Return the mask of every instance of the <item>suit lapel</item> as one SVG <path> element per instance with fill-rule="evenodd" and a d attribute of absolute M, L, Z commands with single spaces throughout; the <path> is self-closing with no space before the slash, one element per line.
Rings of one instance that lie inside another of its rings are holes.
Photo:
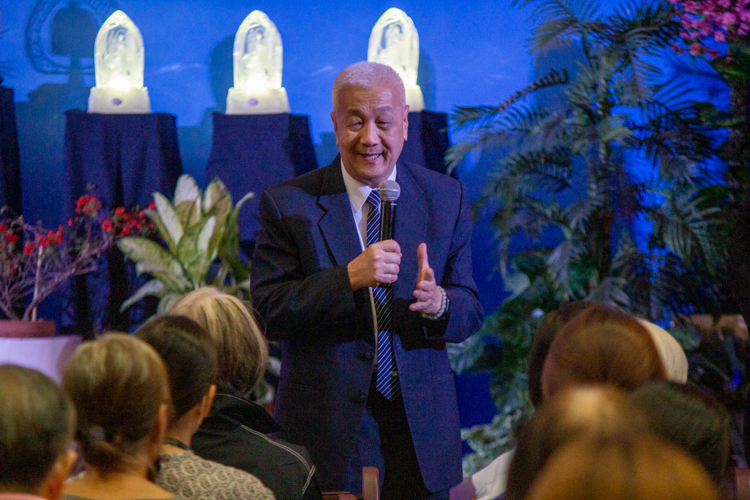
<path fill-rule="evenodd" d="M 355 258 L 362 252 L 352 214 L 351 205 L 342 176 L 339 156 L 337 156 L 332 164 L 328 166 L 317 202 L 324 212 L 319 221 L 318 225 L 329 251 L 333 256 L 336 265 L 345 265 Z"/>
<path fill-rule="evenodd" d="M 417 248 L 420 243 L 424 242 L 427 230 L 428 215 L 422 201 L 423 191 L 416 182 L 409 169 L 404 163 L 398 163 L 396 180 L 401 188 L 401 193 L 398 200 L 394 230 L 394 239 L 399 243 L 402 253 L 402 259 L 398 279 L 393 285 L 395 297 L 406 298 L 412 298 L 412 293 L 415 287 L 418 269 L 417 256 Z"/>

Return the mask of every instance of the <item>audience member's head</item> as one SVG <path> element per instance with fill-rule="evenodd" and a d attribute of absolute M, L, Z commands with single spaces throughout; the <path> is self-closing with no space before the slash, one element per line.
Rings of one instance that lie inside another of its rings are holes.
<path fill-rule="evenodd" d="M 718 500 L 717 489 L 705 472 L 687 453 L 653 435 L 631 435 L 587 437 L 574 441 L 553 455 L 534 483 L 527 498 L 529 500 L 586 500 L 595 498 L 599 500 Z"/>
<path fill-rule="evenodd" d="M 702 465 L 718 485 L 722 482 L 729 455 L 729 414 L 719 401 L 711 394 L 697 386 L 672 382 L 662 381 L 648 384 L 631 394 L 631 400 L 646 414 L 652 431 L 687 451 Z"/>
<path fill-rule="evenodd" d="M 87 465 L 103 475 L 114 472 L 124 472 L 145 467 L 147 471 L 159 454 L 163 436 L 167 423 L 170 400 L 168 379 L 164 363 L 153 348 L 141 340 L 125 334 L 111 333 L 104 335 L 96 341 L 80 345 L 69 360 L 63 375 L 63 386 L 73 402 L 77 415 L 77 428 L 75 436 Z"/>
<path fill-rule="evenodd" d="M 528 389 L 531 402 L 535 407 L 539 407 L 543 401 L 541 383 L 544 364 L 552 342 L 563 326 L 573 319 L 576 315 L 590 306 L 590 302 L 582 301 L 563 303 L 558 309 L 545 314 L 542 321 L 536 329 L 528 357 Z"/>
<path fill-rule="evenodd" d="M 264 374 L 268 358 L 268 349 L 265 338 L 247 306 L 240 300 L 234 296 L 224 293 L 213 287 L 204 287 L 184 295 L 170 310 L 169 314 L 186 316 L 196 322 L 205 329 L 214 341 L 218 357 L 218 375 L 216 384 L 220 392 L 245 397 L 258 383 Z"/>
<path fill-rule="evenodd" d="M 638 320 L 646 329 L 652 338 L 662 361 L 666 374 L 668 380 L 683 383 L 687 381 L 688 373 L 688 361 L 684 351 L 675 338 L 668 332 L 654 323 L 639 318 Z"/>
<path fill-rule="evenodd" d="M 52 500 L 58 499 L 62 494 L 62 487 L 77 455 L 70 449 L 75 425 L 75 414 L 72 403 L 56 383 L 46 376 L 34 370 L 12 365 L 0 365 L 0 454 L 0 492 L 16 492 L 36 495 Z"/>
<path fill-rule="evenodd" d="M 213 341 L 209 334 L 196 322 L 184 316 L 161 316 L 149 321 L 135 332 L 135 336 L 143 340 L 154 348 L 164 361 L 168 373 L 173 407 L 172 424 L 177 422 L 192 410 L 204 414 L 210 407 L 210 402 L 213 398 L 217 371 L 217 356 Z"/>
<path fill-rule="evenodd" d="M 666 375 L 661 359 L 650 334 L 638 320 L 628 314 L 613 308 L 601 305 L 592 305 L 566 324 L 552 342 L 544 367 L 542 377 L 542 392 L 545 398 L 550 397 L 563 388 L 578 384 L 608 383 L 629 392 L 650 381 L 664 379 Z"/>
<path fill-rule="evenodd" d="M 605 386 L 580 386 L 565 389 L 548 401 L 536 412 L 528 423 L 523 427 L 517 448 L 509 469 L 506 494 L 506 500 L 524 500 L 532 483 L 552 454 L 567 443 L 581 436 L 590 434 L 605 435 L 648 432 L 648 426 L 644 415 L 635 408 L 625 393 L 613 387 Z"/>

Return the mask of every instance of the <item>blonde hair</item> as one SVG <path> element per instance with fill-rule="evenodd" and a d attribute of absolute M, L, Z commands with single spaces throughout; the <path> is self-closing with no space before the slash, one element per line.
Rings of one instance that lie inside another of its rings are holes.
<path fill-rule="evenodd" d="M 163 404 L 170 404 L 169 382 L 163 361 L 153 348 L 141 340 L 129 335 L 120 333 L 107 333 L 94 342 L 86 342 L 78 347 L 66 365 L 62 385 L 75 406 L 77 417 L 76 439 L 87 463 L 102 473 L 122 471 L 135 463 L 145 440 L 153 436 L 158 427 L 159 412 Z"/>
<path fill-rule="evenodd" d="M 236 395 L 245 395 L 257 385 L 265 371 L 268 358 L 268 349 L 266 341 L 248 306 L 236 297 L 222 292 L 214 287 L 202 287 L 185 295 L 172 306 L 168 314 L 186 316 L 199 324 L 207 331 L 214 341 L 218 355 L 218 373 L 217 386 L 219 391 Z"/>
<path fill-rule="evenodd" d="M 685 352 L 675 338 L 667 331 L 655 324 L 644 319 L 638 318 L 638 320 L 646 329 L 651 336 L 665 369 L 668 380 L 683 383 L 687 382 L 688 372 L 688 361 Z"/>

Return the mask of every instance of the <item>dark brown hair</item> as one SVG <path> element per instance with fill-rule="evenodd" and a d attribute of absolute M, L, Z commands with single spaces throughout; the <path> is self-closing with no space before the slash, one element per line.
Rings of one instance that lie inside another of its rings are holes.
<path fill-rule="evenodd" d="M 542 391 L 548 397 L 563 388 L 575 384 L 609 383 L 629 392 L 638 388 L 650 381 L 665 379 L 666 373 L 655 345 L 649 333 L 637 319 L 617 309 L 601 305 L 592 305 L 564 326 L 552 343 L 544 367 L 542 377 Z"/>
<path fill-rule="evenodd" d="M 75 424 L 75 412 L 72 404 L 67 396 L 52 379 L 34 370 L 12 365 L 0 365 L 0 486 L 7 490 L 12 490 L 33 492 L 40 487 L 51 471 L 55 463 L 71 443 Z"/>
<path fill-rule="evenodd" d="M 77 428 L 75 436 L 86 463 L 103 473 L 121 471 L 133 464 L 145 440 L 153 435 L 157 428 L 160 407 L 170 401 L 168 378 L 163 361 L 152 347 L 141 340 L 129 335 L 118 333 L 110 333 L 102 336 L 97 341 L 84 343 L 78 347 L 68 362 L 63 375 L 63 387 L 72 400 L 77 412 Z"/>
<path fill-rule="evenodd" d="M 539 407 L 543 400 L 541 382 L 544 364 L 552 342 L 563 327 L 579 313 L 593 304 L 585 301 L 563 303 L 558 309 L 546 313 L 541 322 L 534 332 L 534 336 L 528 357 L 528 388 L 531 401 L 535 407 Z"/>
<path fill-rule="evenodd" d="M 578 386 L 564 390 L 544 404 L 523 428 L 508 474 L 506 500 L 524 500 L 533 481 L 545 465 L 550 456 L 557 450 L 572 440 L 586 434 L 613 435 L 624 433 L 648 432 L 648 425 L 645 417 L 628 399 L 626 394 L 612 386 Z"/>
<path fill-rule="evenodd" d="M 640 435 L 600 436 L 583 438 L 572 442 L 554 455 L 536 480 L 528 496 L 527 500 L 647 500 L 718 500 L 719 496 L 716 487 L 695 460 L 683 451 L 654 436 L 644 434 Z"/>
<path fill-rule="evenodd" d="M 711 476 L 716 484 L 722 484 L 730 450 L 730 439 L 729 414 L 720 401 L 711 393 L 695 385 L 664 381 L 659 381 L 642 387 L 631 395 L 631 400 L 646 414 L 651 428 L 654 432 L 690 453 L 705 469 Z"/>
<path fill-rule="evenodd" d="M 149 321 L 135 332 L 135 336 L 143 340 L 154 348 L 164 360 L 168 373 L 173 406 L 172 423 L 177 420 L 201 402 L 211 386 L 216 381 L 217 369 L 217 359 L 216 350 L 210 336 L 199 324 L 184 316 L 162 316 Z"/>

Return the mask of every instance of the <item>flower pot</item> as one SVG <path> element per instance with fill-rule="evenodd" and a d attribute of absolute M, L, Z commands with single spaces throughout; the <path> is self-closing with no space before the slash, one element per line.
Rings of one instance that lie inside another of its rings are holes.
<path fill-rule="evenodd" d="M 0 320 L 0 338 L 32 338 L 53 337 L 56 333 L 56 326 L 54 321 L 46 321 L 42 320 L 36 321 L 4 320 Z"/>

